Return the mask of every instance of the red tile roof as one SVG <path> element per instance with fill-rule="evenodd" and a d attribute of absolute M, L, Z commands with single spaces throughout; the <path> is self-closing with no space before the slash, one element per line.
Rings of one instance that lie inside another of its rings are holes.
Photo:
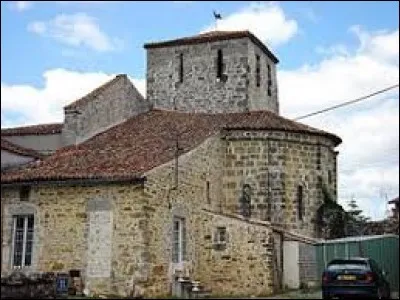
<path fill-rule="evenodd" d="M 264 43 L 259 40 L 256 36 L 249 31 L 212 31 L 200 34 L 194 36 L 165 41 L 157 42 L 146 43 L 144 46 L 145 49 L 157 48 L 164 47 L 186 45 L 190 45 L 202 43 L 219 41 L 233 39 L 245 38 L 249 38 L 254 43 L 259 46 L 274 63 L 278 63 L 279 61 L 277 57 L 266 47 Z"/>
<path fill-rule="evenodd" d="M 103 84 L 77 100 L 64 107 L 64 109 L 74 109 L 89 102 L 111 86 L 120 81 L 127 78 L 127 74 L 120 74 L 118 75 L 117 75 L 112 79 Z"/>
<path fill-rule="evenodd" d="M 134 178 L 141 177 L 145 172 L 173 159 L 175 152 L 175 134 L 179 133 L 179 145 L 184 153 L 194 148 L 207 138 L 226 128 L 264 129 L 314 134 L 326 136 L 331 139 L 337 144 L 342 141 L 339 137 L 284 118 L 271 112 L 263 111 L 244 113 L 214 114 L 192 113 L 186 113 L 170 111 L 152 110 L 153 111 L 136 116 L 97 135 L 79 145 L 61 148 L 52 155 L 37 163 L 32 163 L 22 170 L 7 172 L 1 176 L 1 183 L 40 181 L 57 181 L 81 179 L 97 179 Z"/>
<path fill-rule="evenodd" d="M 3 138 L 1 138 L 1 148 L 2 150 L 6 150 L 13 153 L 20 155 L 25 156 L 36 158 L 40 158 L 44 156 L 37 151 L 33 149 L 27 148 L 21 146 L 11 142 Z"/>
<path fill-rule="evenodd" d="M 10 136 L 31 135 L 43 135 L 61 133 L 63 125 L 63 123 L 53 123 L 51 124 L 43 124 L 26 126 L 10 128 L 2 128 L 1 131 L 1 136 Z"/>

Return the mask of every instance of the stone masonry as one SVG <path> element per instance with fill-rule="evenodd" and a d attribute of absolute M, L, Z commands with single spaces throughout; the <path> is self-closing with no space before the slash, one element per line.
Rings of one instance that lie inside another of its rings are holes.
<path fill-rule="evenodd" d="M 279 109 L 277 91 L 276 68 L 274 62 L 256 45 L 248 38 L 243 38 L 191 45 L 184 45 L 147 49 L 147 98 L 156 108 L 173 110 L 176 106 L 177 110 L 189 112 L 210 112 L 214 113 L 229 112 L 243 112 L 251 110 L 268 110 L 278 113 Z M 255 54 L 260 56 L 261 84 L 258 88 L 255 83 Z M 222 79 L 217 79 L 217 55 L 219 49 L 223 54 L 223 71 L 224 75 Z M 272 96 L 267 96 L 267 65 L 271 66 Z M 183 82 L 179 81 L 180 63 L 180 54 L 183 54 Z"/>
<path fill-rule="evenodd" d="M 333 142 L 327 138 L 286 132 L 260 131 L 253 132 L 236 130 L 227 133 L 225 138 L 227 145 L 223 184 L 227 211 L 239 213 L 239 205 L 238 200 L 241 196 L 244 184 L 248 184 L 251 188 L 251 205 L 253 217 L 270 221 L 276 224 L 280 224 L 293 231 L 310 236 L 315 236 L 315 229 L 314 220 L 316 211 L 322 203 L 322 196 L 321 183 L 325 181 L 332 192 L 336 190 L 336 155 Z M 298 219 L 298 207 L 297 192 L 298 186 L 302 186 L 303 192 L 303 220 Z"/>
<path fill-rule="evenodd" d="M 62 145 L 77 144 L 124 121 L 129 118 L 147 111 L 151 108 L 149 103 L 142 96 L 128 79 L 127 75 L 121 74 L 104 85 L 93 91 L 86 96 L 69 105 L 64 108 L 64 114 L 65 118 L 62 133 Z"/>
<path fill-rule="evenodd" d="M 11 240 L 11 217 L 31 207 L 35 218 L 35 256 L 32 271 L 67 271 L 71 269 L 82 269 L 86 287 L 97 293 L 104 292 L 127 295 L 137 286 L 144 290 L 146 296 L 169 295 L 174 274 L 181 272 L 214 288 L 215 293 L 246 293 L 268 294 L 271 290 L 266 248 L 262 244 L 268 236 L 270 230 L 264 225 L 253 229 L 251 225 L 242 220 L 221 217 L 205 212 L 204 209 L 220 208 L 218 193 L 211 193 L 207 198 L 206 189 L 207 181 L 211 183 L 210 190 L 217 190 L 220 174 L 211 171 L 222 164 L 221 141 L 218 136 L 205 142 L 202 146 L 180 158 L 179 182 L 177 187 L 171 191 L 174 186 L 174 163 L 172 162 L 153 170 L 147 174 L 149 180 L 144 189 L 128 185 L 52 187 L 36 187 L 32 189 L 29 202 L 20 203 L 16 189 L 2 189 L 2 197 L 5 209 L 4 217 L 7 225 L 2 232 L 7 249 L 3 254 L 3 272 L 9 271 Z M 181 266 L 171 262 L 171 229 L 173 216 L 185 217 L 187 221 L 187 258 Z M 211 250 L 212 242 L 207 236 L 216 230 L 216 225 L 228 227 L 229 243 L 226 251 Z M 106 239 L 99 243 L 100 234 L 105 235 L 111 223 L 113 228 L 111 244 Z M 216 262 L 214 269 L 208 271 L 202 267 L 208 258 Z M 254 231 L 257 240 L 249 241 L 242 241 L 242 236 Z M 225 279 L 208 276 L 214 272 L 217 277 L 221 269 L 227 271 Z M 109 213 L 101 219 L 93 216 L 94 212 Z M 259 269 L 258 274 L 256 282 L 251 273 Z M 111 247 L 110 257 L 107 253 L 107 247 Z M 205 157 L 214 157 L 210 161 Z M 251 260 L 249 265 L 243 263 Z M 211 254 L 216 257 L 207 258 Z"/>
<path fill-rule="evenodd" d="M 250 132 L 233 131 L 209 138 L 195 149 L 181 156 L 178 161 L 178 181 L 176 182 L 174 160 L 147 173 L 147 182 L 144 187 L 130 185 L 33 187 L 29 203 L 19 201 L 18 194 L 8 189 L 2 191 L 2 202 L 5 206 L 6 224 L 11 224 L 8 220 L 21 209 L 30 209 L 35 212 L 35 254 L 34 265 L 36 270 L 66 271 L 70 269 L 82 269 L 86 286 L 93 291 L 126 295 L 139 288 L 149 297 L 169 295 L 176 274 L 183 274 L 212 288 L 214 294 L 266 295 L 273 291 L 274 279 L 272 273 L 273 266 L 270 221 L 267 216 L 279 216 L 278 212 L 283 211 L 283 218 L 270 218 L 276 223 L 283 223 L 287 228 L 310 236 L 314 236 L 314 229 L 310 221 L 318 206 L 318 176 L 326 177 L 330 165 L 333 169 L 335 154 L 331 152 L 331 142 L 320 137 L 276 132 Z M 185 218 L 187 235 L 186 258 L 182 264 L 172 263 L 172 221 L 175 216 Z M 224 216 L 229 215 L 237 216 L 241 189 L 245 182 L 252 187 L 251 204 L 252 216 L 249 220 Z M 304 208 L 305 212 L 304 220 L 300 223 L 297 219 L 295 187 L 299 184 L 305 184 Z M 214 249 L 214 235 L 217 227 L 226 227 L 228 239 L 226 250 Z M 5 271 L 9 270 L 9 262 L 12 228 L 8 225 L 3 228 L 2 234 L 7 247 L 3 259 Z M 272 188 L 268 199 L 268 172 L 273 173 L 269 183 Z M 253 219 L 261 219 L 258 225 L 251 225 Z M 317 160 L 321 151 L 321 167 Z"/>
<path fill-rule="evenodd" d="M 248 79 L 248 86 L 249 110 L 263 110 L 267 109 L 279 114 L 279 107 L 278 88 L 276 64 L 256 45 L 252 43 L 249 43 L 248 54 L 248 64 L 249 68 Z M 256 57 L 258 54 L 260 61 L 260 86 L 257 86 L 256 81 Z M 271 95 L 268 94 L 268 81 L 271 80 Z M 270 68 L 270 77 L 268 74 L 268 68 Z"/>
<path fill-rule="evenodd" d="M 301 132 L 229 127 L 208 137 L 185 153 L 179 153 L 175 159 L 144 172 L 145 182 L 140 184 L 105 181 L 94 183 L 88 179 L 96 179 L 96 170 L 80 181 L 32 182 L 28 199 L 20 198 L 20 182 L 11 182 L 1 188 L 2 245 L 2 275 L 12 272 L 13 216 L 30 214 L 34 215 L 34 231 L 32 265 L 23 269 L 26 273 L 41 271 L 66 272 L 72 269 L 81 270 L 85 286 L 92 293 L 117 294 L 123 296 L 138 294 L 147 297 L 159 297 L 171 295 L 178 276 L 200 281 L 216 296 L 262 296 L 270 294 L 281 286 L 284 234 L 290 235 L 293 240 L 316 237 L 314 221 L 317 210 L 322 203 L 322 187 L 323 183 L 336 197 L 337 165 L 336 138 L 318 134 Z M 62 136 L 64 145 L 77 144 L 131 117 L 153 108 L 189 112 L 245 112 L 255 110 L 268 110 L 279 114 L 278 93 L 275 64 L 267 53 L 251 38 L 243 37 L 189 45 L 157 47 L 147 47 L 147 100 L 143 99 L 125 75 L 120 75 L 105 85 L 65 108 L 65 121 Z M 173 239 L 177 217 L 186 230 L 180 231 L 182 254 L 175 260 Z M 219 81 L 216 77 L 217 50 L 223 50 L 223 75 Z M 155 136 L 147 142 L 146 155 L 155 148 L 161 149 L 162 137 Z M 303 248 L 301 260 L 309 264 L 310 248 Z M 116 152 L 108 151 L 107 145 L 98 145 L 98 150 L 117 158 Z M 259 61 L 260 87 L 256 83 L 257 61 Z M 179 79 L 181 57 L 183 61 L 183 83 Z M 99 172 L 107 169 L 107 164 L 98 165 Z M 224 231 L 224 242 L 218 241 Z M 304 269 L 303 276 L 312 276 Z"/>
<path fill-rule="evenodd" d="M 71 269 L 80 269 L 85 280 L 85 285 L 92 290 L 125 295 L 127 282 L 131 283 L 131 277 L 143 259 L 144 250 L 142 225 L 143 209 L 140 199 L 142 192 L 137 186 L 121 185 L 109 186 L 82 186 L 36 187 L 32 189 L 29 202 L 20 202 L 17 189 L 2 189 L 2 207 L 4 204 L 4 225 L 2 231 L 3 248 L 2 255 L 2 274 L 11 271 L 10 265 L 12 242 L 12 215 L 34 213 L 35 223 L 33 260 L 32 267 L 26 268 L 25 272 L 67 272 Z M 108 212 L 108 216 L 98 216 L 97 221 L 93 212 Z M 99 202 L 98 198 L 107 199 L 108 204 Z M 110 216 L 114 220 L 110 229 Z M 111 229 L 112 233 L 106 231 Z"/>

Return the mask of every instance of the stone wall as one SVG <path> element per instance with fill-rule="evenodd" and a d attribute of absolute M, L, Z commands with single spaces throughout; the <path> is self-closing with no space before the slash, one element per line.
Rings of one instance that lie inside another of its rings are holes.
<path fill-rule="evenodd" d="M 261 87 L 255 87 L 255 80 L 253 63 L 254 49 L 261 52 L 248 38 L 237 39 L 190 45 L 182 45 L 173 47 L 155 48 L 147 49 L 147 98 L 156 108 L 173 110 L 175 106 L 179 111 L 194 112 L 208 112 L 212 113 L 241 112 L 264 109 L 278 112 L 278 107 L 276 90 L 271 98 L 266 97 L 266 89 L 265 78 L 266 70 L 265 63 L 267 59 L 265 54 L 261 53 L 263 66 L 262 83 Z M 222 50 L 223 56 L 223 78 L 217 79 L 217 56 L 218 50 Z M 183 81 L 180 83 L 180 58 L 183 54 Z M 275 66 L 271 70 L 275 79 Z"/>
<path fill-rule="evenodd" d="M 146 297 L 165 296 L 171 294 L 173 281 L 178 273 L 195 280 L 199 280 L 216 295 L 265 295 L 271 293 L 279 281 L 281 263 L 279 237 L 271 232 L 269 221 L 286 224 L 289 229 L 310 236 L 314 234 L 311 220 L 320 200 L 317 176 L 327 177 L 327 170 L 333 167 L 335 155 L 331 141 L 321 137 L 290 133 L 253 131 L 226 132 L 209 138 L 193 150 L 180 156 L 177 165 L 173 160 L 146 173 L 147 181 L 143 187 L 119 184 L 96 186 L 75 186 L 33 187 L 28 203 L 19 201 L 17 190 L 2 189 L 3 231 L 3 260 L 2 271 L 10 270 L 11 222 L 12 211 L 32 210 L 35 214 L 35 249 L 34 268 L 39 271 L 67 271 L 72 268 L 82 270 L 86 285 L 93 291 L 124 295 L 140 290 Z M 172 237 L 174 217 L 184 218 L 186 226 L 186 244 L 185 259 L 180 264 L 172 261 Z M 250 218 L 238 217 L 240 199 L 244 184 L 249 184 L 252 214 Z M 305 216 L 301 223 L 297 218 L 295 191 L 300 182 L 304 187 Z M 225 249 L 215 249 L 215 234 L 218 227 L 225 227 L 228 235 L 228 240 Z M 99 241 L 110 239 L 112 243 Z"/>
<path fill-rule="evenodd" d="M 313 221 L 318 208 L 322 203 L 322 197 L 321 182 L 326 182 L 332 192 L 336 189 L 336 155 L 332 141 L 324 137 L 282 132 L 275 132 L 259 131 L 255 132 L 237 131 L 227 132 L 226 138 L 227 142 L 223 182 L 226 205 L 226 209 L 231 212 L 240 213 L 240 200 L 243 199 L 245 186 L 249 187 L 251 207 L 251 212 L 254 217 L 263 220 L 269 220 L 276 224 L 280 224 L 293 231 L 309 236 L 315 236 Z M 300 185 L 303 190 L 303 219 L 299 221 L 298 210 L 297 192 Z M 329 172 L 332 180 L 328 182 Z"/>
<path fill-rule="evenodd" d="M 140 286 L 146 290 L 146 296 L 153 297 L 171 293 L 172 285 L 176 275 L 180 274 L 188 277 L 192 280 L 198 280 L 208 288 L 212 289 L 212 295 L 220 295 L 269 294 L 272 290 L 272 282 L 269 265 L 271 261 L 272 250 L 269 246 L 270 230 L 267 223 L 255 225 L 241 218 L 229 217 L 220 214 L 225 206 L 224 197 L 222 193 L 222 168 L 226 143 L 218 136 L 210 138 L 194 150 L 180 157 L 178 161 L 178 185 L 175 184 L 174 161 L 153 170 L 146 175 L 148 180 L 145 187 L 146 205 L 149 217 L 146 236 L 149 247 L 149 280 Z M 172 263 L 172 224 L 174 216 L 186 219 L 187 244 L 186 257 L 183 263 Z M 229 241 L 225 250 L 214 250 L 214 244 L 215 232 L 219 226 L 226 227 Z"/>
<path fill-rule="evenodd" d="M 270 295 L 274 290 L 273 267 L 273 252 L 272 233 L 267 222 L 254 222 L 246 220 L 217 214 L 209 212 L 205 212 L 196 216 L 196 228 L 193 234 L 197 237 L 196 252 L 196 259 L 197 263 L 194 267 L 194 275 L 195 279 L 203 283 L 213 291 L 213 295 L 233 296 L 242 296 L 244 297 Z M 226 227 L 227 240 L 226 245 L 220 245 L 215 242 L 215 237 L 218 227 Z"/>
<path fill-rule="evenodd" d="M 149 280 L 140 286 L 146 290 L 146 295 L 151 297 L 170 294 L 175 274 L 181 273 L 193 278 L 194 267 L 198 261 L 195 246 L 197 242 L 197 237 L 194 233 L 197 227 L 194 216 L 200 212 L 202 208 L 221 208 L 220 186 L 222 167 L 222 151 L 220 138 L 216 136 L 207 140 L 196 149 L 180 157 L 178 161 L 178 180 L 176 181 L 174 161 L 156 168 L 146 174 L 147 180 L 144 191 L 146 202 L 146 210 L 148 214 L 146 241 L 149 246 Z M 172 263 L 172 226 L 174 217 L 185 218 L 187 239 L 186 258 L 183 263 Z M 207 181 L 208 185 L 209 193 L 207 193 Z"/>
<path fill-rule="evenodd" d="M 165 165 L 155 168 L 147 174 L 148 180 L 145 189 L 127 185 L 36 187 L 32 189 L 29 202 L 20 203 L 18 189 L 2 189 L 2 201 L 5 211 L 3 215 L 6 223 L 10 224 L 12 217 L 11 211 L 20 205 L 35 207 L 35 257 L 32 271 L 67 271 L 71 269 L 82 270 L 86 286 L 92 291 L 125 295 L 130 294 L 134 289 L 144 291 L 147 296 L 169 295 L 175 268 L 193 274 L 193 269 L 196 262 L 195 250 L 196 238 L 192 233 L 197 227 L 194 217 L 202 208 L 217 209 L 221 207 L 222 149 L 220 136 L 210 139 L 194 151 L 180 157 L 178 184 L 175 190 L 175 165 L 173 161 Z M 172 264 L 171 244 L 172 240 L 172 220 L 174 216 L 186 217 L 187 223 L 188 240 L 186 262 L 182 264 Z M 10 225 L 3 228 L 4 245 L 2 271 L 6 272 L 10 270 L 11 235 L 12 229 Z M 111 243 L 105 242 L 110 235 L 110 226 L 113 230 Z"/>
<path fill-rule="evenodd" d="M 12 216 L 16 214 L 30 213 L 34 214 L 34 240 L 33 263 L 31 267 L 23 268 L 24 272 L 67 272 L 71 269 L 77 269 L 82 271 L 86 286 L 95 292 L 105 292 L 119 294 L 125 294 L 132 289 L 132 279 L 144 259 L 143 255 L 145 247 L 142 226 L 144 217 L 142 199 L 142 190 L 136 186 L 122 185 L 106 185 L 104 186 L 82 186 L 36 187 L 32 188 L 29 201 L 20 201 L 18 190 L 2 188 L 2 232 L 2 274 L 8 273 L 12 270 L 11 266 L 12 230 Z M 140 274 L 144 273 L 139 269 Z"/>
<path fill-rule="evenodd" d="M 79 99 L 73 110 L 67 107 L 64 111 L 64 125 L 62 133 L 62 139 L 63 145 L 67 145 L 81 142 L 109 128 L 118 124 L 131 117 L 150 110 L 150 105 L 135 88 L 126 75 L 117 75 L 117 78 L 107 88 L 102 90 L 87 101 L 79 102 Z"/>
<path fill-rule="evenodd" d="M 258 46 L 252 43 L 249 43 L 248 55 L 249 71 L 248 89 L 249 95 L 249 106 L 250 110 L 262 110 L 266 109 L 279 114 L 278 87 L 276 65 Z M 257 86 L 256 77 L 256 55 L 260 56 L 260 87 Z M 268 94 L 268 80 L 271 80 L 271 95 Z M 269 67 L 271 76 L 268 76 L 268 65 Z"/>

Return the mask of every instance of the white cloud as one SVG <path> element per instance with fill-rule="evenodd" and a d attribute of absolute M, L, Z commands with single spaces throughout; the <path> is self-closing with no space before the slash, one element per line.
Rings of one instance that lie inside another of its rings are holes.
<path fill-rule="evenodd" d="M 391 91 L 352 105 L 301 120 L 301 122 L 338 134 L 343 140 L 343 144 L 339 147 L 339 199 L 343 205 L 354 195 L 364 212 L 375 219 L 384 217 L 386 201 L 382 194 L 382 188 L 386 191 L 389 199 L 399 195 L 399 92 L 398 88 Z M 279 83 L 281 114 L 291 118 L 315 111 L 366 95 L 399 82 L 399 30 L 375 32 L 371 33 L 357 26 L 350 28 L 359 42 L 357 49 L 351 51 L 343 44 L 317 48 L 326 56 L 318 64 L 306 65 L 294 70 L 283 70 L 278 73 Z"/>
<path fill-rule="evenodd" d="M 268 2 L 266 3 L 253 3 L 230 15 L 224 16 L 222 13 L 222 20 L 218 20 L 218 30 L 249 30 L 269 46 L 275 46 L 283 44 L 293 37 L 298 31 L 297 21 L 288 19 L 281 7 L 276 2 Z M 200 32 L 215 30 L 215 25 L 212 24 Z"/>
<path fill-rule="evenodd" d="M 76 47 L 84 46 L 90 49 L 102 52 L 118 50 L 122 47 L 122 41 L 117 38 L 112 38 L 102 31 L 96 19 L 84 13 L 78 13 L 70 15 L 63 14 L 57 15 L 54 19 L 47 21 L 36 21 L 28 24 L 28 31 L 35 33 L 42 36 L 49 37 L 69 46 Z"/>
<path fill-rule="evenodd" d="M 12 2 L 11 5 L 12 9 L 14 9 L 21 12 L 24 11 L 29 10 L 33 5 L 32 1 L 14 1 L 16 2 Z"/>
<path fill-rule="evenodd" d="M 116 74 L 107 74 L 102 72 L 94 73 L 83 73 L 71 71 L 63 69 L 54 69 L 44 72 L 45 83 L 43 88 L 39 88 L 29 85 L 11 85 L 1 82 L 1 113 L 2 115 L 1 122 L 2 127 L 53 122 L 63 122 L 63 106 L 73 102 L 114 77 Z M 145 83 L 144 79 L 137 79 L 129 77 L 141 94 L 145 96 Z M 16 114 L 22 116 L 17 119 L 8 117 Z"/>

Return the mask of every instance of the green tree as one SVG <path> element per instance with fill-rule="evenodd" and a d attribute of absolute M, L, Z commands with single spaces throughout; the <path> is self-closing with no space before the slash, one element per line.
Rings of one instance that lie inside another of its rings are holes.
<path fill-rule="evenodd" d="M 346 233 L 347 215 L 345 211 L 341 205 L 336 202 L 334 198 L 331 194 L 326 186 L 322 183 L 323 203 L 317 211 L 317 218 L 316 223 L 317 231 L 317 235 L 322 238 L 327 239 L 333 239 L 337 238 L 344 237 Z"/>
<path fill-rule="evenodd" d="M 363 215 L 363 212 L 359 207 L 354 197 L 352 197 L 348 203 L 348 210 L 346 211 L 347 215 L 347 219 L 346 235 L 349 236 L 354 236 L 363 235 L 366 227 L 366 225 L 370 219 L 370 218 Z"/>

